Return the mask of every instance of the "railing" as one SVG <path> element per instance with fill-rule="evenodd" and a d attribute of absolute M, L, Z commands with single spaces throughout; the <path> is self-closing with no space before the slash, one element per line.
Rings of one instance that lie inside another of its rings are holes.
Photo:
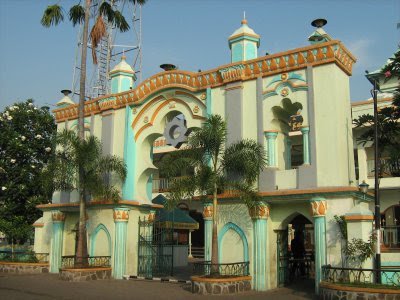
<path fill-rule="evenodd" d="M 218 275 L 223 276 L 249 276 L 249 262 L 227 263 L 217 264 L 213 264 L 209 261 L 205 262 L 199 262 L 193 263 L 193 274 L 196 275 L 206 275 L 206 276 L 210 275 L 212 270 L 218 269 Z"/>
<path fill-rule="evenodd" d="M 380 164 L 381 172 L 380 176 L 385 177 L 400 177 L 400 160 L 393 160 L 389 158 L 381 158 L 380 160 Z M 375 172 L 374 160 L 373 159 L 371 160 L 367 160 L 367 165 L 368 177 L 373 177 Z"/>
<path fill-rule="evenodd" d="M 204 258 L 204 247 L 191 247 L 191 253 L 194 258 Z"/>
<path fill-rule="evenodd" d="M 111 265 L 111 256 L 88 256 L 87 259 L 88 259 L 89 267 L 110 267 Z M 73 268 L 75 263 L 75 256 L 71 255 L 72 256 L 62 256 L 61 263 L 61 267 L 64 268 Z"/>
<path fill-rule="evenodd" d="M 395 225 L 391 226 L 387 225 L 389 226 L 382 226 L 381 232 L 383 233 L 381 234 L 382 240 L 382 248 L 393 249 L 400 249 L 400 227 L 399 225 Z"/>
<path fill-rule="evenodd" d="M 49 261 L 49 253 L 38 253 L 26 251 L 14 251 L 16 252 L 8 251 L 0 251 L 0 261 L 17 262 L 44 263 Z"/>
<path fill-rule="evenodd" d="M 376 284 L 375 279 L 376 276 L 379 272 L 381 276 L 381 285 L 386 285 L 400 287 L 400 268 L 396 269 L 390 267 L 378 269 L 371 269 L 349 268 L 334 267 L 327 265 L 322 267 L 322 280 L 328 282 L 332 283 L 349 284 L 357 284 L 361 285 Z"/>
<path fill-rule="evenodd" d="M 160 193 L 169 191 L 169 180 L 166 178 L 155 178 L 157 179 L 153 179 L 152 184 L 152 189 L 153 193 Z"/>

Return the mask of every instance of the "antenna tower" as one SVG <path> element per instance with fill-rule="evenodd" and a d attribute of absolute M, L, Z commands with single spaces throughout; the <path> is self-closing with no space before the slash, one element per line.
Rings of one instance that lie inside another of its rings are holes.
<path fill-rule="evenodd" d="M 139 80 L 142 81 L 142 56 L 141 37 L 142 33 L 141 26 L 141 14 L 142 6 L 136 2 L 131 4 L 125 1 L 117 0 L 106 0 L 111 4 L 113 8 L 122 12 L 130 26 L 130 30 L 125 35 L 132 43 L 131 45 L 117 44 L 119 37 L 123 35 L 118 36 L 118 30 L 111 24 L 106 22 L 107 33 L 102 39 L 96 50 L 98 63 L 97 66 L 93 64 L 89 53 L 87 60 L 86 89 L 85 96 L 87 100 L 109 94 L 110 92 L 110 78 L 109 74 L 112 63 L 118 61 L 116 57 L 121 54 L 133 51 L 133 59 L 131 63 Z M 79 89 L 80 73 L 83 24 L 81 24 L 78 31 L 74 63 L 72 83 L 72 97 L 79 96 Z M 95 2 L 91 8 L 91 23 L 93 24 L 93 19 L 98 13 L 99 4 Z M 88 52 L 91 48 L 90 42 L 88 46 Z"/>

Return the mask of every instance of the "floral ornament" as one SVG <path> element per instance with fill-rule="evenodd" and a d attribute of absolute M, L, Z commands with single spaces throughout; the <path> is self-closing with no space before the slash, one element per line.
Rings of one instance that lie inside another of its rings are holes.
<path fill-rule="evenodd" d="M 384 73 L 384 74 L 386 78 L 391 77 L 391 75 L 392 75 L 390 70 L 389 70 Z"/>

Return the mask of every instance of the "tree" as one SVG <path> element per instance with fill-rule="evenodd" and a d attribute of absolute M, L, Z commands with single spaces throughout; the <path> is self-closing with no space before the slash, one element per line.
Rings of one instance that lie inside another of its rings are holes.
<path fill-rule="evenodd" d="M 380 151 L 379 152 L 379 157 L 385 151 L 387 151 L 390 157 L 389 168 L 393 173 L 400 172 L 400 155 L 398 150 L 400 146 L 400 122 L 400 84 L 394 91 L 392 105 L 390 106 L 379 108 L 378 113 L 378 139 Z M 353 120 L 353 122 L 356 126 L 356 128 L 363 128 L 364 130 L 358 140 L 364 144 L 367 142 L 373 142 L 374 132 L 374 116 L 369 114 L 364 114 Z M 392 58 L 389 58 L 389 62 L 381 69 L 381 73 L 387 80 L 393 77 L 400 78 L 400 49 L 398 49 Z M 379 174 L 382 175 L 384 169 L 380 167 Z"/>
<path fill-rule="evenodd" d="M 98 138 L 91 136 L 83 140 L 73 131 L 64 130 L 56 137 L 57 148 L 50 171 L 52 175 L 55 190 L 70 191 L 78 189 L 80 202 L 86 203 L 89 199 L 94 199 L 102 201 L 107 201 L 111 200 L 116 201 L 120 200 L 119 191 L 115 185 L 121 180 L 124 181 L 127 173 L 125 164 L 121 158 L 109 155 L 105 156 L 102 155 L 102 145 Z M 87 257 L 80 256 L 80 253 L 76 253 L 75 266 L 87 266 Z M 82 240 L 86 248 L 86 238 Z M 78 172 L 82 175 L 77 177 Z M 78 231 L 78 238 L 81 233 Z"/>
<path fill-rule="evenodd" d="M 199 195 L 204 201 L 212 196 L 213 206 L 212 255 L 211 260 L 213 274 L 218 274 L 218 269 L 217 206 L 217 194 L 229 189 L 233 190 L 236 196 L 243 200 L 250 209 L 260 198 L 254 186 L 260 172 L 266 164 L 265 152 L 263 146 L 252 140 L 241 140 L 226 147 L 227 135 L 226 122 L 218 115 L 212 115 L 205 122 L 202 127 L 194 130 L 189 137 L 185 150 L 173 152 L 163 158 L 160 166 L 171 181 L 170 192 L 168 196 L 169 204 L 173 206 L 183 199 L 188 199 Z M 178 177 L 182 169 L 186 169 L 189 167 L 196 171 L 193 175 Z"/>
<path fill-rule="evenodd" d="M 32 225 L 40 216 L 40 211 L 35 207 L 39 204 L 46 203 L 51 199 L 52 190 L 50 185 L 43 184 L 44 174 L 52 153 L 52 140 L 56 131 L 54 120 L 47 107 L 37 108 L 31 99 L 6 107 L 0 116 L 0 231 L 6 235 L 10 243 L 23 243 L 32 235 Z"/>
<path fill-rule="evenodd" d="M 105 22 L 109 22 L 114 27 L 122 32 L 129 30 L 129 25 L 120 11 L 117 10 L 112 7 L 114 0 L 109 1 L 103 0 L 85 0 L 85 5 L 84 7 L 79 3 L 71 7 L 69 11 L 69 19 L 74 26 L 78 24 L 83 24 L 83 29 L 81 55 L 80 82 L 78 114 L 78 130 L 80 139 L 84 140 L 84 108 L 86 84 L 86 69 L 88 41 L 88 34 L 90 14 L 91 7 L 98 6 L 97 14 L 95 17 L 95 21 L 90 33 L 93 62 L 97 65 L 97 58 L 96 53 L 97 47 L 102 38 L 107 34 Z M 87 257 L 86 224 L 86 204 L 81 200 L 80 207 L 79 236 L 77 250 L 77 258 Z M 64 20 L 63 8 L 57 4 L 46 7 L 40 23 L 45 27 L 49 27 L 53 25 L 57 25 Z M 122 1 L 143 4 L 147 1 L 146 0 L 124 0 Z M 84 173 L 81 169 L 77 174 L 81 179 Z M 78 185 L 78 190 L 81 194 L 82 187 Z M 82 261 L 82 266 L 87 265 L 87 261 Z M 80 258 L 75 261 L 81 261 Z"/>

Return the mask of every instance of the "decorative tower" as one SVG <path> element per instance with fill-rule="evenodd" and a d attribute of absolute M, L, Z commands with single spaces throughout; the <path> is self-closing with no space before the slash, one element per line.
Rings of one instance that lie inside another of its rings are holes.
<path fill-rule="evenodd" d="M 120 62 L 116 65 L 110 73 L 111 81 L 111 94 L 119 93 L 130 90 L 134 87 L 134 82 L 136 81 L 136 77 L 135 73 L 133 69 L 126 61 L 126 57 L 127 56 L 123 55 Z"/>
<path fill-rule="evenodd" d="M 327 42 L 333 39 L 325 32 L 325 31 L 322 27 L 326 25 L 327 24 L 327 20 L 323 19 L 317 19 L 313 21 L 312 21 L 311 25 L 317 28 L 308 38 L 309 42 L 313 45 L 314 44 L 326 42 Z"/>
<path fill-rule="evenodd" d="M 254 32 L 254 30 L 250 28 L 247 24 L 247 20 L 244 18 L 241 22 L 242 26 L 235 31 L 229 38 L 228 40 L 231 51 L 231 62 L 243 61 L 257 58 L 257 50 L 259 46 L 260 42 L 260 36 Z"/>

